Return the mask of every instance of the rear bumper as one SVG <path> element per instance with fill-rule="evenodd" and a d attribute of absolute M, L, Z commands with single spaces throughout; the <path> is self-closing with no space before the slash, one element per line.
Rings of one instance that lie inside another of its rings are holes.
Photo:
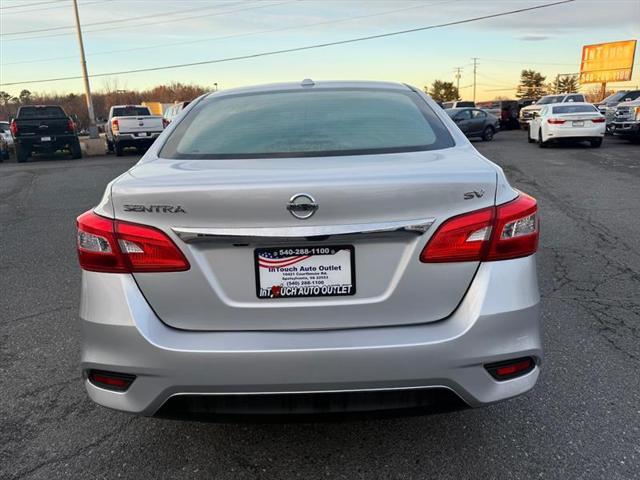
<path fill-rule="evenodd" d="M 606 128 L 605 124 L 603 123 L 596 126 L 586 127 L 567 127 L 549 128 L 546 133 L 548 140 L 558 139 L 571 140 L 585 140 L 603 138 L 605 134 Z"/>
<path fill-rule="evenodd" d="M 613 122 L 611 126 L 611 130 L 614 134 L 619 135 L 640 135 L 640 122 Z"/>
<path fill-rule="evenodd" d="M 75 135 L 49 135 L 50 140 L 44 141 L 41 139 L 47 135 L 41 135 L 36 137 L 19 137 L 14 140 L 15 144 L 23 148 L 27 148 L 31 150 L 44 151 L 51 151 L 61 149 L 72 145 L 78 142 L 78 137 Z"/>
<path fill-rule="evenodd" d="M 81 368 L 85 371 L 95 369 L 134 374 L 137 378 L 125 393 L 109 391 L 84 380 L 89 396 L 100 405 L 145 415 L 163 414 L 161 408 L 169 399 L 189 395 L 220 396 L 240 396 L 353 392 L 439 389 L 453 392 L 470 406 L 481 406 L 522 394 L 533 387 L 538 377 L 542 354 L 539 320 L 539 300 L 534 256 L 521 259 L 482 264 L 467 294 L 454 314 L 443 321 L 420 325 L 319 331 L 201 332 L 176 330 L 166 326 L 155 316 L 130 275 L 84 272 L 81 311 L 83 338 Z M 526 356 L 534 357 L 537 365 L 531 372 L 512 380 L 496 381 L 485 371 L 484 364 Z"/>
<path fill-rule="evenodd" d="M 149 132 L 147 136 L 143 137 L 137 136 L 134 134 L 121 134 L 114 137 L 114 142 L 124 147 L 131 147 L 146 148 L 150 146 L 159 136 L 161 132 Z"/>

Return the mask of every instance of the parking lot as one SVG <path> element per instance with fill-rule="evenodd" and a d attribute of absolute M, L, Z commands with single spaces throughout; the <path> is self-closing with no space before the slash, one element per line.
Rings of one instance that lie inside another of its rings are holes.
<path fill-rule="evenodd" d="M 74 217 L 98 203 L 107 182 L 138 161 L 137 155 L 95 157 L 81 160 L 35 158 L 19 166 L 14 160 L 0 164 L 0 274 L 2 335 L 0 360 L 0 477 L 20 479 L 77 477 L 82 478 L 432 478 L 530 478 L 632 479 L 640 472 L 640 237 L 640 147 L 610 136 L 599 150 L 583 146 L 556 146 L 545 149 L 527 143 L 525 131 L 500 132 L 492 142 L 473 142 L 485 156 L 502 166 L 513 185 L 539 199 L 543 229 L 538 257 L 546 357 L 539 385 L 527 395 L 487 408 L 431 416 L 341 423 L 241 425 L 194 423 L 135 417 L 93 405 L 84 393 L 79 370 L 79 335 L 77 318 L 80 284 L 74 241 Z"/>

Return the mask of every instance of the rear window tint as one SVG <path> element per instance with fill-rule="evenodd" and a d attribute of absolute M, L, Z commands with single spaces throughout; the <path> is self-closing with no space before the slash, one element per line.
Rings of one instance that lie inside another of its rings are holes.
<path fill-rule="evenodd" d="M 172 133 L 159 154 L 166 158 L 198 158 L 217 159 L 351 155 L 429 150 L 451 147 L 455 144 L 448 130 L 423 99 L 413 92 L 376 89 L 323 89 L 268 92 L 205 99 L 193 109 Z"/>
<path fill-rule="evenodd" d="M 113 109 L 113 117 L 134 116 L 147 116 L 151 115 L 149 109 L 146 107 L 119 107 Z"/>
<path fill-rule="evenodd" d="M 558 114 L 583 113 L 591 113 L 598 112 L 597 108 L 591 105 L 572 105 L 568 105 L 556 106 L 553 107 L 553 112 L 551 113 Z"/>
<path fill-rule="evenodd" d="M 41 107 L 33 106 L 28 107 L 21 107 L 17 118 L 21 119 L 38 118 L 54 118 L 67 117 L 61 107 L 55 106 L 45 106 Z"/>

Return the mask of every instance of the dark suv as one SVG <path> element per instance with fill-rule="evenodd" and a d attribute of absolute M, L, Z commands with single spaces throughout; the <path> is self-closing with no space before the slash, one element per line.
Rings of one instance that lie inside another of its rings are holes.
<path fill-rule="evenodd" d="M 78 159 L 82 157 L 81 149 L 74 122 L 64 111 L 60 106 L 52 106 L 38 105 L 36 106 L 23 106 L 19 108 L 15 119 L 12 120 L 10 127 L 14 140 L 17 162 L 25 162 L 33 152 L 52 153 L 58 150 L 68 150 L 74 159 Z"/>

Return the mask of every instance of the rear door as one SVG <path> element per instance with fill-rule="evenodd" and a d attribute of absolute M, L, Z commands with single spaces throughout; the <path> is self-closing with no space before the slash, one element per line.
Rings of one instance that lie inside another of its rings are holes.
<path fill-rule="evenodd" d="M 478 267 L 478 262 L 421 263 L 420 253 L 441 222 L 452 216 L 494 205 L 497 171 L 468 144 L 457 146 L 444 125 L 425 103 L 419 107 L 403 88 L 399 100 L 387 91 L 346 92 L 329 90 L 271 96 L 255 94 L 241 100 L 200 104 L 178 125 L 156 159 L 141 163 L 112 185 L 112 202 L 117 219 L 152 225 L 167 233 L 184 253 L 190 264 L 189 271 L 164 273 L 135 273 L 135 280 L 159 318 L 172 327 L 190 330 L 293 330 L 374 327 L 432 322 L 448 317 L 460 303 Z M 323 281 L 342 287 L 328 293 L 296 290 L 300 295 L 289 296 L 287 278 L 301 282 L 293 287 L 305 287 L 305 281 Z M 330 154 L 321 153 L 334 146 L 369 147 L 364 154 L 345 154 L 343 149 L 332 149 Z M 270 148 L 279 150 L 280 157 L 256 153 Z M 380 153 L 380 145 L 396 144 Z M 470 201 L 464 193 L 477 192 Z"/>

